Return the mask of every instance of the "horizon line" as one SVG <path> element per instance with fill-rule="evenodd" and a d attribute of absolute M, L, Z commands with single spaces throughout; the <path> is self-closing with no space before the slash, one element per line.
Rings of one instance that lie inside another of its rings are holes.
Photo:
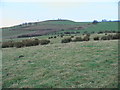
<path fill-rule="evenodd" d="M 41 20 L 41 21 L 38 20 L 38 21 L 28 21 L 28 22 L 24 22 L 22 23 L 22 22 L 20 24 L 10 25 L 10 26 L 0 26 L 0 29 L 2 29 L 2 28 L 9 28 L 9 27 L 19 26 L 19 25 L 22 25 L 25 24 L 25 23 L 28 24 L 28 23 L 36 23 L 37 22 L 37 23 L 44 22 L 44 21 L 60 21 L 60 20 L 62 21 L 63 20 L 73 21 L 73 22 L 93 22 L 94 20 L 91 21 L 91 20 L 90 21 L 76 21 L 76 20 L 70 20 L 70 19 L 61 19 L 61 18 L 58 18 L 58 19 L 47 19 L 47 20 Z M 107 20 L 107 19 L 97 20 L 98 22 L 102 22 L 102 20 L 106 20 L 105 22 L 110 22 L 111 21 L 111 22 L 114 22 L 114 21 L 120 21 L 120 20 L 116 20 L 116 19 L 115 20 Z M 96 20 L 96 19 L 95 19 Z"/>

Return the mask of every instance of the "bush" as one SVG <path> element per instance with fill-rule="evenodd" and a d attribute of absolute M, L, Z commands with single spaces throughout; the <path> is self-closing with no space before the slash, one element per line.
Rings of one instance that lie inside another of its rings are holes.
<path fill-rule="evenodd" d="M 50 43 L 50 40 L 40 40 L 36 38 L 34 39 L 29 39 L 23 40 L 20 42 L 11 42 L 13 41 L 3 42 L 2 44 L 2 48 L 13 47 L 21 48 L 22 47 L 27 46 L 25 47 L 30 46 L 35 46 L 40 44 L 43 45 Z"/>
<path fill-rule="evenodd" d="M 101 40 L 108 40 L 107 36 L 103 36 L 102 38 L 101 36 Z"/>
<path fill-rule="evenodd" d="M 101 40 L 108 40 L 112 39 L 112 36 L 108 35 L 110 36 L 105 36 L 101 37 Z"/>
<path fill-rule="evenodd" d="M 19 48 L 24 47 L 24 43 L 22 42 L 15 42 L 14 46 L 17 48 Z"/>
<path fill-rule="evenodd" d="M 99 39 L 98 35 L 97 37 L 92 38 L 95 40 L 99 40 Z"/>
<path fill-rule="evenodd" d="M 57 36 L 54 36 L 54 38 L 57 38 Z"/>
<path fill-rule="evenodd" d="M 63 39 L 62 39 L 61 43 L 68 43 L 72 41 L 72 39 L 70 38 L 65 38 Z"/>
<path fill-rule="evenodd" d="M 32 41 L 33 45 L 34 46 L 39 45 L 39 39 L 36 38 Z"/>
<path fill-rule="evenodd" d="M 90 35 L 86 35 L 83 39 L 83 41 L 89 41 L 90 39 Z"/>
<path fill-rule="evenodd" d="M 86 36 L 90 37 L 90 34 L 88 33 L 87 32 Z"/>
<path fill-rule="evenodd" d="M 51 37 L 48 37 L 48 39 L 51 39 Z"/>
<path fill-rule="evenodd" d="M 114 34 L 112 39 L 120 39 L 120 33 L 116 33 L 115 36 Z"/>
<path fill-rule="evenodd" d="M 71 36 L 71 38 L 74 38 L 74 36 Z"/>
<path fill-rule="evenodd" d="M 9 41 L 7 42 L 3 42 L 2 44 L 2 48 L 13 47 L 14 47 L 14 42 L 13 41 Z"/>
<path fill-rule="evenodd" d="M 116 33 L 115 35 L 110 35 L 101 37 L 101 40 L 109 40 L 120 39 L 120 33 Z"/>
<path fill-rule="evenodd" d="M 60 35 L 62 37 L 65 35 Z"/>
<path fill-rule="evenodd" d="M 73 42 L 82 41 L 84 40 L 80 37 L 76 37 L 73 41 Z"/>
<path fill-rule="evenodd" d="M 107 35 L 107 33 L 104 34 Z"/>
<path fill-rule="evenodd" d="M 34 46 L 39 45 L 39 41 L 36 37 L 36 39 L 30 39 L 22 40 L 22 42 L 24 45 L 25 46 Z"/>
<path fill-rule="evenodd" d="M 102 34 L 104 32 L 101 31 L 99 32 L 98 33 L 98 34 Z"/>
<path fill-rule="evenodd" d="M 45 45 L 50 43 L 50 40 L 49 40 L 43 39 L 45 40 L 39 40 L 39 42 L 41 45 Z"/>

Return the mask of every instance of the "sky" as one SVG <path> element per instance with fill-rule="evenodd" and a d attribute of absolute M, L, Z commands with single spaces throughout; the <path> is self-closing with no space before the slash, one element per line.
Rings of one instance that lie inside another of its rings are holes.
<path fill-rule="evenodd" d="M 102 19 L 111 20 L 118 20 L 118 4 L 119 0 L 1 0 L 0 3 L 0 28 L 3 27 L 7 27 L 16 25 L 21 24 L 27 22 L 34 22 L 48 20 L 55 20 L 59 18 L 64 19 L 72 20 L 78 22 L 84 22 L 96 20 L 101 21 Z"/>

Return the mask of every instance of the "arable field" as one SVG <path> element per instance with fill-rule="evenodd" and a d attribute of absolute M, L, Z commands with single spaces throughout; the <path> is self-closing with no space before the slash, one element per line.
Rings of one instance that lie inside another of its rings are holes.
<path fill-rule="evenodd" d="M 103 40 L 99 41 L 91 41 L 77 42 L 63 43 L 65 44 L 59 43 L 51 44 L 28 47 L 20 48 L 3 48 L 2 51 L 2 70 L 3 88 L 28 88 L 26 87 L 33 88 L 117 88 L 118 86 L 118 40 L 109 40 L 101 41 Z"/>

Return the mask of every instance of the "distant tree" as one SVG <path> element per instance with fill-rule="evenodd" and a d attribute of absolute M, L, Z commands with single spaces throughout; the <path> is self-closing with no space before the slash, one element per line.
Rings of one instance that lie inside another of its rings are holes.
<path fill-rule="evenodd" d="M 99 22 L 96 20 L 95 20 L 91 23 L 96 24 Z"/>
<path fill-rule="evenodd" d="M 107 20 L 105 19 L 103 19 L 102 22 L 107 22 Z"/>

